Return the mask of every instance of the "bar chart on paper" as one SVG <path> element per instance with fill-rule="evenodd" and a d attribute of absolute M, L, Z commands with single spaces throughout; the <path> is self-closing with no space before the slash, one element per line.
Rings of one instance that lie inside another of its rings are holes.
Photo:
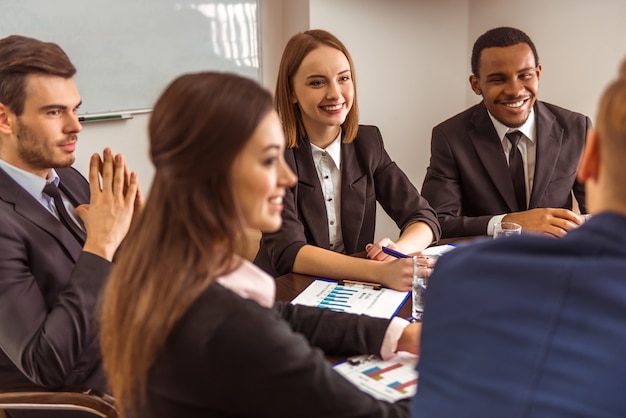
<path fill-rule="evenodd" d="M 416 393 L 418 381 L 418 376 L 415 368 L 417 356 L 407 355 L 399 355 L 387 361 L 365 355 L 352 358 L 348 361 L 336 365 L 335 369 L 363 391 L 379 399 L 391 402 L 410 397 Z"/>
<path fill-rule="evenodd" d="M 409 292 L 401 292 L 386 288 L 376 289 L 369 285 L 356 283 L 342 284 L 335 281 L 318 280 L 314 281 L 291 302 L 295 304 L 312 306 L 350 313 L 365 314 L 376 317 L 387 318 L 392 318 L 408 297 Z"/>
<path fill-rule="evenodd" d="M 359 290 L 354 288 L 338 284 L 331 288 L 324 298 L 319 302 L 318 306 L 324 308 L 329 308 L 343 311 L 352 307 L 361 299 L 355 297 L 358 296 Z"/>

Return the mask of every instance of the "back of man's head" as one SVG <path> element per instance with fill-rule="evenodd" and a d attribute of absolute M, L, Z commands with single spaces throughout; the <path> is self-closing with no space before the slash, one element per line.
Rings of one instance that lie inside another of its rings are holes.
<path fill-rule="evenodd" d="M 480 56 L 482 51 L 487 48 L 498 47 L 507 47 L 516 45 L 522 43 L 528 44 L 534 54 L 535 62 L 535 66 L 539 65 L 539 57 L 535 45 L 528 35 L 522 31 L 518 29 L 510 27 L 499 27 L 490 30 L 481 35 L 475 42 L 473 47 L 471 59 L 471 66 L 472 72 L 475 76 L 479 76 L 479 70 Z"/>
<path fill-rule="evenodd" d="M 55 43 L 45 42 L 32 38 L 16 35 L 12 35 L 0 40 L 0 102 L 10 108 L 12 112 L 19 116 L 22 114 L 24 105 L 26 78 L 29 74 L 44 74 L 68 78 L 72 78 L 77 71 L 64 51 Z"/>
<path fill-rule="evenodd" d="M 604 166 L 604 171 L 614 193 L 618 193 L 625 205 L 626 203 L 626 168 L 626 58 L 622 64 L 617 79 L 610 83 L 605 90 L 600 100 L 595 128 L 599 138 L 600 156 Z"/>

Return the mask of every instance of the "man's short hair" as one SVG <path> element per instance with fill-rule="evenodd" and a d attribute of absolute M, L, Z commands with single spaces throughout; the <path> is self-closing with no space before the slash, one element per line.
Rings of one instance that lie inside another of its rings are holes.
<path fill-rule="evenodd" d="M 31 74 L 44 74 L 68 78 L 74 77 L 76 69 L 65 52 L 55 43 L 41 41 L 36 39 L 18 35 L 11 35 L 0 40 L 0 102 L 10 108 L 12 112 L 19 116 L 23 113 L 26 94 L 25 88 L 26 84 L 26 77 Z"/>
<path fill-rule="evenodd" d="M 497 47 L 507 47 L 519 44 L 520 43 L 525 43 L 529 45 L 534 55 L 535 61 L 535 66 L 539 66 L 539 57 L 535 45 L 527 34 L 518 29 L 510 27 L 499 27 L 490 30 L 481 35 L 474 44 L 471 59 L 471 66 L 472 72 L 475 76 L 479 77 L 479 65 L 481 52 L 486 48 Z"/>

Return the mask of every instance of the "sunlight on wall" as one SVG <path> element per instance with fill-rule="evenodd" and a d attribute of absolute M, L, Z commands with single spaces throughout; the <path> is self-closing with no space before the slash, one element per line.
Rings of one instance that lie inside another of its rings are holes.
<path fill-rule="evenodd" d="M 198 11 L 209 19 L 209 25 L 214 53 L 222 58 L 233 61 L 238 67 L 246 67 L 259 68 L 258 39 L 257 2 L 240 2 L 238 3 L 215 3 L 191 4 L 189 7 Z"/>

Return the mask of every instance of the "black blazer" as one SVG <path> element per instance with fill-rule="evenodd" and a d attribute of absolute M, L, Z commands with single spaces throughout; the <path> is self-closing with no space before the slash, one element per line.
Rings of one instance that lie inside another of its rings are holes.
<path fill-rule="evenodd" d="M 440 236 L 440 229 L 435 212 L 417 190 L 402 170 L 391 159 L 385 150 L 381 134 L 377 127 L 361 125 L 353 143 L 341 143 L 341 226 L 346 254 L 364 251 L 367 244 L 373 242 L 376 219 L 376 201 L 380 204 L 401 230 L 418 221 L 428 223 L 437 241 Z M 298 147 L 286 149 L 285 159 L 298 177 L 298 184 L 288 191 L 284 199 L 283 223 L 279 232 L 263 234 L 255 263 L 269 273 L 275 276 L 291 272 L 296 255 L 302 246 L 309 244 L 326 249 L 330 248 L 327 214 L 322 192 L 308 139 L 300 138 Z"/>
<path fill-rule="evenodd" d="M 360 353 L 379 353 L 388 320 L 278 302 L 273 309 L 268 309 L 251 300 L 243 299 L 215 282 L 203 293 L 175 326 L 149 374 L 147 402 L 135 417 L 163 418 L 167 417 L 204 418 L 214 417 L 287 418 L 313 418 L 326 417 L 377 418 L 408 417 L 408 400 L 391 404 L 376 400 L 363 392 L 336 372 L 324 356 L 322 350 L 334 355 L 348 355 Z"/>
<path fill-rule="evenodd" d="M 101 367 L 99 347 L 94 319 L 98 295 L 110 270 L 111 262 L 90 253 L 85 253 L 69 231 L 51 213 L 0 168 L 0 290 L 0 388 L 43 386 L 53 388 L 65 385 L 85 385 L 102 391 L 106 390 L 106 383 Z M 89 190 L 87 181 L 74 168 L 56 169 L 60 179 L 60 187 L 74 204 L 89 203 Z"/>
<path fill-rule="evenodd" d="M 483 101 L 435 127 L 432 132 L 430 165 L 427 170 L 421 193 L 437 212 L 442 229 L 442 237 L 486 235 L 488 221 L 494 216 L 518 211 L 507 163 L 499 139 Z M 528 208 L 572 208 L 572 190 L 582 213 L 586 213 L 584 185 L 576 181 L 576 173 L 591 122 L 588 117 L 550 104 L 537 101 L 535 106 L 537 137 L 536 163 L 533 186 Z"/>

